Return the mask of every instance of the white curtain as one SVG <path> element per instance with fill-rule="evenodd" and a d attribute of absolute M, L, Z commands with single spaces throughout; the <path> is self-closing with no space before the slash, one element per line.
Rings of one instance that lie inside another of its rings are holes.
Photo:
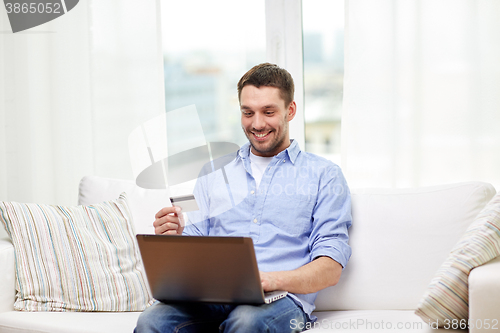
<path fill-rule="evenodd" d="M 76 203 L 79 181 L 85 174 L 126 179 L 133 179 L 128 150 L 128 135 L 143 122 L 164 111 L 163 70 L 160 42 L 159 1 L 107 0 L 85 0 L 60 18 L 24 32 L 11 33 L 6 11 L 0 10 L 0 143 L 0 200 L 71 205 Z"/>
<path fill-rule="evenodd" d="M 500 0 L 347 0 L 346 5 L 346 56 L 344 86 L 344 106 L 342 124 L 342 166 L 351 187 L 410 187 L 476 180 L 489 182 L 500 190 Z"/>

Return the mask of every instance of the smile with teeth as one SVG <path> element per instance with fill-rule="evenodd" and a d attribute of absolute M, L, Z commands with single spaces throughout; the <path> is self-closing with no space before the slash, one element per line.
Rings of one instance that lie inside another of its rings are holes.
<path fill-rule="evenodd" d="M 266 132 L 268 133 L 252 133 L 256 138 L 256 139 L 260 141 L 260 140 L 264 140 L 271 132 Z"/>

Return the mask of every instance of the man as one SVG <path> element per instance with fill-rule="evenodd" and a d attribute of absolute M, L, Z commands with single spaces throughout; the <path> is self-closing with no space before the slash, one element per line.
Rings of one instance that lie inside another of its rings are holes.
<path fill-rule="evenodd" d="M 297 143 L 289 138 L 289 123 L 296 114 L 293 79 L 287 71 L 275 65 L 265 63 L 254 67 L 241 78 L 237 85 L 241 111 L 241 125 L 249 142 L 241 147 L 234 159 L 222 169 L 200 178 L 194 192 L 201 209 L 195 214 L 188 214 L 191 224 L 186 226 L 179 220 L 180 210 L 174 207 L 166 207 L 156 214 L 154 225 L 156 234 L 177 234 L 225 236 L 247 236 L 253 239 L 264 291 L 285 290 L 289 292 L 288 296 L 273 303 L 259 306 L 247 305 L 223 305 L 211 304 L 171 305 L 158 303 L 147 309 L 139 319 L 136 332 L 207 332 L 211 329 L 227 332 L 289 332 L 304 326 L 307 322 L 316 319 L 310 314 L 314 309 L 314 301 L 319 290 L 336 284 L 351 254 L 347 231 L 351 224 L 350 192 L 338 166 L 318 156 L 301 151 Z"/>

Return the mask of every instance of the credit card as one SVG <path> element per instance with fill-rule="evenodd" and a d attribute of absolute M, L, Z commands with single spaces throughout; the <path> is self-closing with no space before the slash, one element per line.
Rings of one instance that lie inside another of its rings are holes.
<path fill-rule="evenodd" d="M 173 206 L 182 208 L 182 212 L 187 212 L 199 210 L 199 208 L 195 199 L 194 195 L 190 194 L 192 195 L 184 195 L 180 196 L 170 197 L 170 200 Z"/>

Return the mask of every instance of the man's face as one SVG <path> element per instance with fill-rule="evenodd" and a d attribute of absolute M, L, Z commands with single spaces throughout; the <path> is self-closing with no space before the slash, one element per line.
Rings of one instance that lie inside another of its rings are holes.
<path fill-rule="evenodd" d="M 255 155 L 269 157 L 277 154 L 287 148 L 290 144 L 288 129 L 288 122 L 293 119 L 296 111 L 296 105 L 293 100 L 287 107 L 285 101 L 281 98 L 279 89 L 274 87 L 262 86 L 258 88 L 252 85 L 245 85 L 241 91 L 240 97 L 241 119 L 242 127 L 252 147 L 252 151 Z"/>

